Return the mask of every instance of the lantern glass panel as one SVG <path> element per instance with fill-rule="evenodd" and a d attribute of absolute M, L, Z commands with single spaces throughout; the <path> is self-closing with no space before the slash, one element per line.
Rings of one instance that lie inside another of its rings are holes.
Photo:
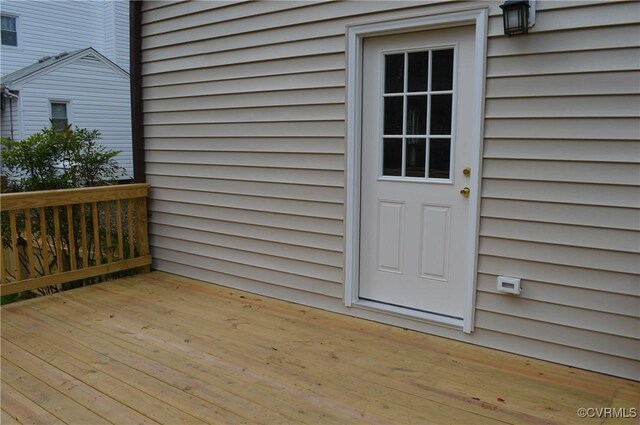
<path fill-rule="evenodd" d="M 509 31 L 511 31 L 518 30 L 522 25 L 522 23 L 520 19 L 520 13 L 519 9 L 512 9 L 507 11 L 506 10 L 507 27 Z"/>

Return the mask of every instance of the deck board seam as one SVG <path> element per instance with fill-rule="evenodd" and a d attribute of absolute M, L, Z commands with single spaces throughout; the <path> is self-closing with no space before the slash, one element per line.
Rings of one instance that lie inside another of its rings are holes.
<path fill-rule="evenodd" d="M 433 403 L 440 405 L 445 406 L 452 409 L 456 409 L 467 412 L 470 414 L 484 416 L 477 411 L 470 410 L 469 408 L 464 408 L 447 403 L 443 401 L 431 398 L 424 395 L 417 394 L 416 392 L 407 392 L 406 393 Z M 123 308 L 129 310 L 134 309 L 134 304 L 130 304 Z M 486 402 L 477 401 L 476 405 L 485 406 Z M 390 386 L 386 388 L 393 389 L 396 391 L 400 391 L 400 389 L 396 387 L 390 387 Z M 369 381 L 375 385 L 384 385 L 379 382 Z M 500 406 L 496 405 L 492 405 L 494 409 L 500 409 Z M 511 414 L 507 412 L 504 413 L 511 417 Z M 370 370 L 364 370 L 367 372 L 373 372 Z M 142 306 L 137 308 L 143 308 Z M 482 410 L 479 412 L 483 412 Z M 134 313 L 134 311 L 131 312 Z"/>
<path fill-rule="evenodd" d="M 135 355 L 146 359 L 146 360 L 160 364 L 177 372 L 178 373 L 184 373 L 179 370 L 172 368 L 171 365 L 164 363 L 160 363 L 156 360 L 152 358 L 131 350 L 116 343 L 110 339 L 104 339 L 101 335 L 109 335 L 108 332 L 89 327 L 85 329 L 77 326 L 73 323 L 59 320 L 60 323 L 63 323 L 63 326 L 67 326 L 75 328 L 84 333 L 93 336 L 94 338 L 103 340 L 105 343 L 117 345 L 122 349 Z M 57 317 L 49 315 L 41 311 L 37 311 L 38 314 L 42 314 L 48 318 L 54 320 L 58 319 Z M 156 378 L 155 377 L 142 370 L 136 368 L 132 368 L 152 378 Z M 209 404 L 216 405 L 209 400 L 196 396 L 196 397 Z M 110 358 L 114 361 L 122 362 L 106 354 L 98 352 L 100 354 Z M 175 386 L 162 381 L 178 390 L 184 391 L 184 389 Z M 134 345 L 128 340 L 122 339 L 121 343 L 128 343 Z M 221 409 L 228 410 L 220 406 L 215 406 Z M 293 424 L 292 419 L 288 418 L 289 422 Z M 190 396 L 194 396 L 192 393 L 186 392 Z M 254 419 L 248 418 L 244 419 L 251 421 Z M 202 381 L 205 385 L 210 383 Z M 233 393 L 237 398 L 239 396 Z M 273 410 L 276 414 L 277 411 Z M 90 349 L 92 347 L 86 347 Z"/>
<path fill-rule="evenodd" d="M 77 404 L 81 408 L 104 420 L 105 422 L 110 423 L 108 420 L 69 397 L 68 395 L 27 371 L 19 365 L 3 356 L 2 355 L 3 361 L 11 363 L 15 367 L 27 374 L 33 379 L 38 381 L 43 386 L 61 395 L 74 404 Z M 32 395 L 26 394 L 14 385 L 10 385 L 13 389 L 53 416 L 57 418 L 63 423 L 67 423 L 64 419 L 57 415 L 46 407 L 39 404 Z M 8 383 L 4 380 L 3 380 L 3 385 Z"/>
<path fill-rule="evenodd" d="M 110 394 L 103 391 L 100 387 L 88 382 L 81 377 L 65 370 L 54 364 L 48 359 L 29 351 L 28 347 L 22 346 L 13 341 L 8 339 L 3 336 L 2 338 L 22 350 L 35 357 L 52 368 L 58 371 L 58 373 L 68 376 L 74 380 L 80 382 L 83 386 L 87 387 L 100 394 L 107 399 L 113 404 L 123 406 L 147 418 L 150 422 L 158 424 L 159 422 L 138 410 L 133 406 L 127 404 L 122 401 L 115 398 Z M 76 357 L 71 356 L 69 354 L 39 338 L 33 338 L 40 340 L 41 344 L 44 344 L 59 352 L 69 355 L 78 365 L 83 365 L 91 369 L 93 366 Z M 88 408 L 94 413 L 109 422 L 114 423 L 113 421 L 94 409 Z M 81 405 L 80 401 L 57 389 L 68 398 Z M 44 381 L 39 376 L 31 375 L 55 389 L 57 388 Z M 128 385 L 126 382 L 118 380 L 124 385 Z M 15 328 L 13 324 L 9 323 L 9 325 Z M 24 370 L 20 365 L 16 365 Z M 20 330 L 16 328 L 17 332 Z"/>
<path fill-rule="evenodd" d="M 166 385 L 169 385 L 176 390 L 180 390 L 190 397 L 195 397 L 199 399 L 203 402 L 216 407 L 222 410 L 227 410 L 220 406 L 216 405 L 211 401 L 194 395 L 194 394 L 184 391 L 184 389 L 167 383 L 144 371 L 128 365 L 117 359 L 107 354 L 102 353 L 85 344 L 74 339 L 74 342 L 85 346 L 86 349 L 91 350 L 102 356 L 109 358 L 112 361 L 120 363 L 152 379 L 158 380 Z M 65 327 L 73 327 L 86 334 L 91 335 L 97 339 L 101 339 L 100 335 L 87 329 L 79 328 L 68 322 L 58 321 L 63 324 L 61 330 Z M 161 404 L 166 402 L 164 400 L 157 398 L 157 396 L 141 389 L 134 387 L 132 387 L 158 400 Z M 46 317 L 50 320 L 55 320 L 58 318 L 46 314 L 41 311 L 37 311 L 36 313 Z M 139 354 L 125 349 L 128 353 L 132 353 L 137 356 L 153 361 L 153 359 L 150 359 Z M 64 352 L 63 350 L 48 343 L 40 337 L 36 337 L 36 339 L 41 340 L 58 350 Z M 126 382 L 113 375 L 108 375 L 115 379 L 126 384 Z M 178 406 L 173 405 L 174 408 L 188 414 Z M 52 331 L 62 337 L 66 337 L 61 332 Z M 165 366 L 179 373 L 179 371 L 165 364 Z M 111 341 L 102 339 L 106 344 L 112 343 Z M 73 353 L 65 353 L 75 358 L 76 358 Z M 252 420 L 249 418 L 244 418 L 247 420 Z"/>
<path fill-rule="evenodd" d="M 427 423 L 460 422 L 487 423 L 576 423 L 575 406 L 636 406 L 640 395 L 639 383 L 422 334 L 169 274 L 152 272 L 2 307 L 2 322 L 7 325 L 3 338 L 43 362 L 19 360 L 8 344 L 2 359 L 34 379 L 60 394 L 61 376 L 68 376 L 108 398 L 109 402 L 127 406 L 143 416 L 135 402 L 127 403 L 122 394 L 139 394 L 151 404 L 142 405 L 142 411 L 159 402 L 168 404 L 166 413 L 188 415 L 195 421 L 210 423 L 216 419 L 206 417 L 207 407 L 237 423 L 272 423 L 277 417 L 281 423 L 368 423 L 379 424 L 412 422 Z M 34 410 L 22 412 L 25 416 L 43 414 L 62 420 L 15 389 Z M 79 404 L 88 414 L 107 419 L 78 401 L 86 400 L 82 395 L 61 393 L 65 400 Z M 95 369 L 108 380 L 105 389 L 78 364 Z M 47 383 L 45 371 L 50 369 L 53 386 Z M 12 389 L 7 380 L 11 375 L 3 375 L 2 384 Z M 38 367 L 31 373 L 20 365 Z M 242 411 L 247 402 L 254 403 L 250 410 Z M 3 419 L 15 416 L 3 409 Z M 179 404 L 189 396 L 188 407 Z M 164 413 L 155 411 L 156 422 Z M 120 388 L 127 388 L 126 393 L 115 393 Z M 180 386 L 194 383 L 194 389 Z M 109 406 L 105 400 L 99 409 Z"/>

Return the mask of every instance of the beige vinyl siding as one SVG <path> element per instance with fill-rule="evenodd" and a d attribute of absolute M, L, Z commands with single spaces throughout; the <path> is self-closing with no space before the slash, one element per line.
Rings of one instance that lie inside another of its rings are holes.
<path fill-rule="evenodd" d="M 336 71 L 328 70 L 329 71 L 308 72 L 297 74 L 293 77 L 289 74 L 258 77 L 249 77 L 207 82 L 186 83 L 178 85 L 156 86 L 143 89 L 144 100 L 183 98 L 187 96 L 216 96 L 245 93 L 249 94 L 259 92 L 258 96 L 263 96 L 273 93 L 282 91 L 324 89 L 339 87 L 344 87 L 345 81 L 344 71 L 340 70 Z"/>
<path fill-rule="evenodd" d="M 638 212 L 631 208 L 620 208 L 554 203 L 541 203 L 533 201 L 526 201 L 499 199 L 485 199 L 482 205 L 482 217 L 493 218 L 515 219 L 540 222 L 566 224 L 580 226 L 587 226 L 596 230 L 601 228 L 603 221 L 607 221 L 609 226 L 601 229 L 622 229 L 637 232 L 638 222 Z"/>
<path fill-rule="evenodd" d="M 571 349 L 549 350 L 548 358 L 572 364 L 570 357 L 584 357 L 594 369 L 638 378 L 640 295 L 640 100 L 640 62 L 638 58 L 639 5 L 631 3 L 581 5 L 577 2 L 559 10 L 544 11 L 541 1 L 535 29 L 524 42 L 499 36 L 499 28 L 488 45 L 485 128 L 476 327 L 507 335 L 525 337 L 532 354 L 545 342 Z M 494 278 L 499 274 L 518 276 L 523 279 L 523 294 L 518 299 L 497 295 Z"/>
<path fill-rule="evenodd" d="M 583 140 L 557 140 L 549 139 L 545 140 L 539 139 L 485 139 L 487 146 L 484 153 L 484 159 L 560 160 L 571 161 L 583 161 L 613 163 L 626 163 L 637 154 L 640 149 L 640 143 L 636 141 L 595 140 L 591 141 Z"/>
<path fill-rule="evenodd" d="M 246 239 L 251 243 L 258 241 L 272 242 L 289 245 L 307 252 L 312 252 L 320 258 L 330 258 L 328 265 L 341 266 L 342 258 L 342 239 L 337 235 L 314 233 L 310 230 L 289 230 L 281 227 L 278 232 L 273 232 L 273 227 L 237 222 L 224 221 L 225 216 L 217 220 L 200 217 L 191 217 L 189 229 L 215 233 L 219 236 L 228 235 Z M 181 228 L 173 220 L 173 215 L 157 211 L 155 215 L 155 223 Z M 299 245 L 304 236 L 305 245 Z M 319 250 L 308 251 L 307 248 L 316 248 Z"/>
<path fill-rule="evenodd" d="M 336 53 L 331 54 L 289 59 L 285 58 L 278 60 L 252 63 L 248 66 L 244 64 L 223 66 L 216 69 L 216 83 L 225 81 L 229 84 L 238 84 L 238 79 L 250 84 L 256 79 L 269 82 L 269 86 L 256 85 L 259 91 L 274 92 L 272 81 L 258 79 L 271 76 L 296 75 L 299 79 L 307 73 L 314 72 L 321 68 L 323 73 L 339 70 L 344 71 L 344 54 Z M 204 68 L 191 70 L 181 70 L 168 73 L 147 75 L 143 81 L 143 87 L 155 87 L 170 88 L 176 85 L 192 83 L 204 84 L 210 76 L 210 69 Z M 283 86 L 281 90 L 291 90 L 289 86 Z M 277 79 L 281 84 L 289 79 Z M 236 93 L 239 88 L 234 89 L 228 93 Z M 310 88 L 303 84 L 302 88 Z M 219 84 L 223 89 L 226 87 Z M 177 92 L 178 98 L 181 93 Z"/>
<path fill-rule="evenodd" d="M 631 95 L 640 93 L 640 87 L 637 83 L 638 78 L 637 71 L 617 71 L 613 73 L 593 73 L 581 74 L 579 80 L 570 74 L 539 75 L 495 78 L 487 81 L 487 95 L 492 94 L 486 99 L 499 98 L 505 99 L 512 98 L 528 99 L 533 97 L 548 96 L 580 96 L 603 95 Z M 533 94 L 521 91 L 521 86 L 533 86 L 537 88 Z"/>
<path fill-rule="evenodd" d="M 342 154 L 344 140 L 340 138 L 306 138 L 289 137 L 278 139 L 278 143 L 265 143 L 263 138 L 247 138 L 223 139 L 207 138 L 206 143 L 216 143 L 216 149 L 225 152 L 272 152 L 295 153 L 317 153 Z M 155 149 L 169 151 L 199 151 L 199 144 L 203 142 L 196 138 L 186 138 L 180 139 L 172 138 L 168 139 L 156 138 L 147 138 L 144 144 L 151 149 Z M 341 181 L 335 185 L 341 185 Z"/>
<path fill-rule="evenodd" d="M 238 224 L 252 224 L 269 228 L 274 233 L 273 237 L 280 237 L 292 230 L 302 232 L 299 244 L 306 246 L 314 246 L 315 240 L 319 237 L 325 239 L 342 237 L 342 222 L 338 220 L 324 219 L 316 217 L 310 217 L 286 215 L 261 211 L 243 210 L 185 202 L 181 200 L 164 201 L 160 195 L 154 198 L 154 211 L 160 211 L 166 214 L 173 214 L 175 218 L 188 223 L 189 218 L 210 220 L 209 225 L 214 227 L 216 222 L 221 221 L 223 226 L 232 226 Z M 334 239 L 335 247 L 342 246 L 342 241 Z"/>
<path fill-rule="evenodd" d="M 486 106 L 486 118 L 579 118 L 594 117 L 627 118 L 634 117 L 640 107 L 640 96 L 636 95 L 609 96 L 603 95 L 601 96 L 568 96 L 549 98 L 532 97 L 516 99 L 511 98 L 501 99 L 488 99 Z"/>
<path fill-rule="evenodd" d="M 345 111 L 345 25 L 468 8 L 464 2 L 333 2 L 215 2 L 185 3 L 145 2 L 143 16 L 143 89 L 147 180 L 152 183 L 151 228 L 155 268 L 244 289 L 257 288 L 272 296 L 291 297 L 289 289 L 300 291 L 300 299 L 314 300 L 313 293 L 334 298 L 335 303 L 316 302 L 339 310 L 343 275 Z M 640 115 L 639 4 L 634 2 L 537 2 L 537 24 L 528 36 L 503 37 L 499 2 L 487 2 L 490 8 L 476 309 L 476 330 L 469 336 L 426 325 L 412 325 L 422 330 L 545 359 L 639 379 L 640 325 Z M 499 294 L 494 287 L 497 275 L 521 276 L 524 289 L 520 298 Z"/>
<path fill-rule="evenodd" d="M 342 171 L 337 171 L 310 169 L 284 169 L 271 168 L 267 169 L 255 167 L 215 166 L 207 164 L 178 164 L 170 162 L 164 164 L 160 163 L 149 164 L 148 173 L 152 175 L 160 174 L 206 178 L 219 178 L 225 180 L 253 181 L 266 182 L 298 184 L 340 187 L 343 177 Z"/>
<path fill-rule="evenodd" d="M 326 203 L 268 198 L 264 196 L 260 196 L 230 195 L 205 191 L 199 191 L 191 189 L 167 189 L 156 185 L 156 195 L 158 199 L 169 199 L 182 202 L 199 203 L 243 210 L 261 211 L 273 213 L 288 214 L 288 215 L 340 220 L 342 216 L 342 210 L 340 205 Z"/>
<path fill-rule="evenodd" d="M 277 199 L 294 199 L 306 201 L 342 204 L 341 190 L 336 188 L 314 186 L 316 187 L 299 185 L 266 183 L 238 181 L 226 181 L 218 182 L 214 181 L 206 182 L 188 177 L 175 177 L 155 176 L 154 183 L 157 187 L 161 187 L 177 189 L 188 187 L 193 190 L 205 192 L 224 194 L 236 194 L 252 196 L 258 196 Z"/>
<path fill-rule="evenodd" d="M 206 245 L 189 244 L 185 247 L 164 248 L 172 244 L 162 245 L 158 243 L 154 254 L 155 268 L 186 276 L 191 276 L 202 279 L 202 271 L 206 271 L 205 276 L 220 276 L 213 282 L 224 285 L 232 285 L 238 278 L 246 283 L 256 282 L 269 284 L 274 286 L 274 294 L 281 288 L 288 288 L 335 297 L 339 297 L 342 291 L 340 286 L 331 284 L 327 285 L 326 281 L 289 272 L 284 272 L 264 267 L 254 264 L 247 265 L 240 261 L 225 261 L 211 255 L 208 251 L 204 252 L 199 251 Z M 151 239 L 155 243 L 160 242 L 155 237 Z"/>
<path fill-rule="evenodd" d="M 239 264 L 249 268 L 256 268 L 324 281 L 332 282 L 341 281 L 340 268 L 318 263 L 322 258 L 314 258 L 308 255 L 304 256 L 300 254 L 301 250 L 295 247 L 288 247 L 273 243 L 261 243 L 254 241 L 244 241 L 246 246 L 240 246 L 228 237 L 221 237 L 213 233 L 208 233 L 201 230 L 193 230 L 182 228 L 177 229 L 165 226 L 153 236 L 158 244 L 189 238 L 188 242 L 182 244 L 182 249 L 193 254 L 215 259 L 229 263 Z M 224 246 L 210 244 L 212 240 Z"/>

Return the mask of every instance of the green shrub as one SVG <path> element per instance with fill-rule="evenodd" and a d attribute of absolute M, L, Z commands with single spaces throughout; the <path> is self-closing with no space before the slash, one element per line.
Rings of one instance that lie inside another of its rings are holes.
<path fill-rule="evenodd" d="M 115 183 L 119 177 L 126 177 L 125 169 L 119 166 L 115 158 L 119 152 L 107 149 L 96 142 L 100 135 L 99 130 L 73 129 L 70 125 L 60 129 L 50 127 L 21 141 L 1 139 L 3 183 L 1 192 L 19 192 L 89 187 Z M 71 246 L 76 246 L 74 251 L 76 258 L 80 258 L 80 240 L 68 241 L 69 223 L 65 220 L 59 220 L 62 248 L 56 247 L 51 236 L 54 232 L 54 224 L 51 211 L 45 215 L 47 238 L 40 234 L 40 218 L 36 211 L 32 209 L 30 216 L 37 260 L 36 271 L 39 275 L 43 275 L 45 267 L 49 268 L 56 263 L 59 255 L 65 269 L 69 269 Z M 11 246 L 11 233 L 7 212 L 2 215 L 1 225 L 3 246 Z M 94 244 L 105 242 L 93 240 L 93 233 L 88 233 L 89 265 L 96 263 L 92 255 Z M 1 304 L 36 295 L 32 293 L 23 293 L 18 296 L 14 295 L 2 297 Z M 94 278 L 63 285 L 66 288 L 81 286 L 99 280 Z M 25 228 L 25 214 L 16 214 L 17 229 Z M 38 293 L 43 294 L 59 291 L 60 287 L 53 286 L 45 288 L 39 288 Z M 78 220 L 72 224 L 75 239 L 79 238 L 80 232 Z M 43 264 L 42 250 L 50 251 L 49 264 Z M 18 246 L 26 245 L 23 231 L 19 230 Z M 26 265 L 26 255 L 23 249 L 19 249 L 19 260 Z M 89 229 L 93 227 L 92 214 L 86 214 L 87 225 Z M 74 218 L 80 216 L 80 205 L 73 205 Z M 103 238 L 108 230 L 101 227 L 100 234 Z M 98 211 L 99 217 L 104 217 L 104 211 Z M 65 211 L 60 209 L 60 216 L 64 217 Z M 102 252 L 112 248 L 104 246 Z"/>
<path fill-rule="evenodd" d="M 119 151 L 109 150 L 96 142 L 100 135 L 99 130 L 73 129 L 69 126 L 59 130 L 52 126 L 21 141 L 2 139 L 3 174 L 7 177 L 5 191 L 16 192 L 100 186 L 126 176 L 124 168 L 120 167 L 115 159 Z"/>

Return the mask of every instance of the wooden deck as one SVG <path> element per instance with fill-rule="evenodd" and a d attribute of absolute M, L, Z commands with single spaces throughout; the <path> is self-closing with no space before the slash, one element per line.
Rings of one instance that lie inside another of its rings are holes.
<path fill-rule="evenodd" d="M 135 424 L 152 423 L 175 424 L 350 424 L 540 424 L 603 423 L 603 419 L 580 419 L 577 408 L 627 408 L 639 408 L 640 383 L 579 370 L 253 295 L 158 272 L 153 272 L 2 307 L 1 424 L 27 423 L 44 424 Z M 606 423 L 639 423 L 637 418 L 606 419 Z"/>

